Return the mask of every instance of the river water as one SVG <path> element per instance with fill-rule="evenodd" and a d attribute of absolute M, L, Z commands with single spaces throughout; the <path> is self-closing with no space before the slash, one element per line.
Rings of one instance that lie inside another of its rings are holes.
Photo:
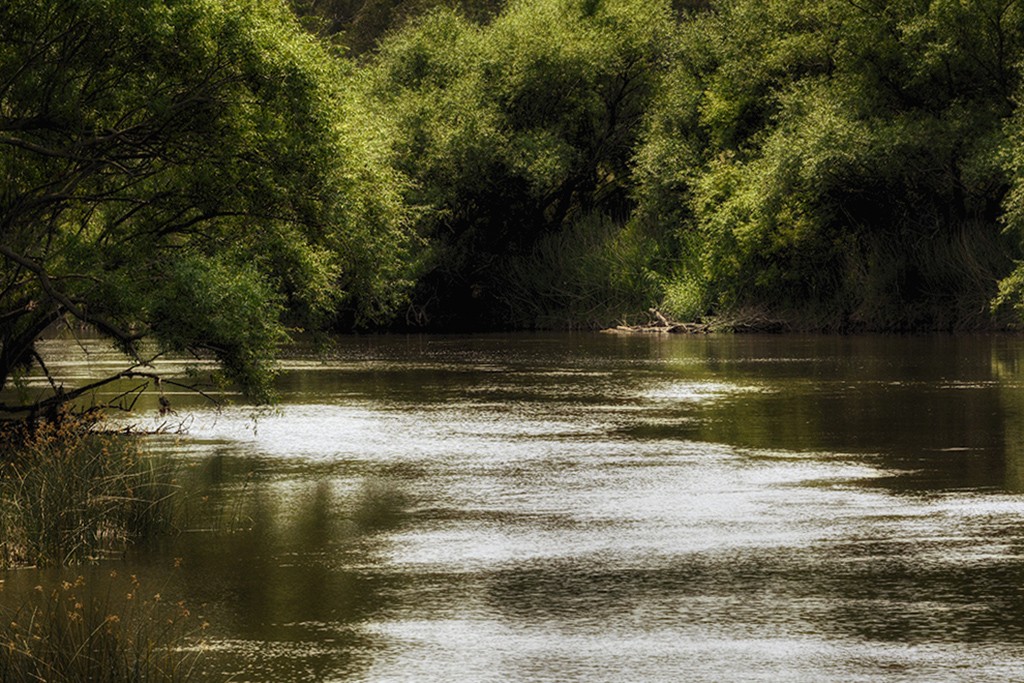
<path fill-rule="evenodd" d="M 218 410 L 184 394 L 168 394 L 187 433 L 153 438 L 151 446 L 180 462 L 190 494 L 187 530 L 166 545 L 128 559 L 127 567 L 198 609 L 207 623 L 194 681 L 609 681 L 1024 681 L 1024 340 L 1016 337 L 879 337 L 527 335 L 341 338 L 327 355 L 297 353 L 282 365 L 279 407 L 258 413 L 241 406 Z M 111 358 L 95 352 L 84 362 L 53 363 L 69 380 L 100 374 Z M 144 427 L 154 420 L 155 398 L 144 398 L 133 420 Z"/>

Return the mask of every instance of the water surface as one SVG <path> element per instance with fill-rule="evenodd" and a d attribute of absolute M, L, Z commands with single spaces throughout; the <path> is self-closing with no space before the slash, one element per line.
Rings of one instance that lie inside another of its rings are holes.
<path fill-rule="evenodd" d="M 299 352 L 283 364 L 278 409 L 260 414 L 241 406 L 219 410 L 183 393 L 167 392 L 188 433 L 153 438 L 153 446 L 180 461 L 191 493 L 190 529 L 168 546 L 142 553 L 127 565 L 200 608 L 208 623 L 197 680 L 278 681 L 1024 681 L 1024 341 L 1015 337 L 626 337 L 584 334 L 451 337 L 344 337 L 326 356 Z M 54 364 L 68 379 L 99 375 L 113 359 L 96 349 L 87 359 Z M 155 423 L 155 397 L 146 397 L 130 419 L 143 426 Z"/>

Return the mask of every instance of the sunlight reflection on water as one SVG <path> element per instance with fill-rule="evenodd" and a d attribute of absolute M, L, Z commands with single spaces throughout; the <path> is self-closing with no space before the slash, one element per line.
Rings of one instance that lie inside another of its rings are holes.
<path fill-rule="evenodd" d="M 154 438 L 154 445 L 186 462 L 211 511 L 200 511 L 234 531 L 226 536 L 189 533 L 170 552 L 184 559 L 173 585 L 209 607 L 212 629 L 199 680 L 272 681 L 1007 681 L 1024 673 L 1024 495 L 1024 385 L 1013 368 L 1024 367 L 1024 344 L 1010 340 L 793 338 L 640 340 L 564 335 L 343 340 L 338 359 L 289 361 L 283 365 L 281 406 L 259 415 L 241 406 L 219 410 L 181 398 L 192 419 L 187 436 Z M 156 552 L 135 559 L 150 574 L 167 559 Z"/>

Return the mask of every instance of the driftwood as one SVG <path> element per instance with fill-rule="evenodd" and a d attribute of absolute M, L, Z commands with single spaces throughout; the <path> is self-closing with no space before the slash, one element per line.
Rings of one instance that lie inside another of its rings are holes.
<path fill-rule="evenodd" d="M 623 334 L 649 333 L 654 334 L 708 334 L 711 330 L 710 325 L 703 323 L 687 323 L 671 321 L 655 308 L 649 310 L 654 319 L 651 323 L 640 325 L 621 325 L 603 330 L 604 333 Z"/>

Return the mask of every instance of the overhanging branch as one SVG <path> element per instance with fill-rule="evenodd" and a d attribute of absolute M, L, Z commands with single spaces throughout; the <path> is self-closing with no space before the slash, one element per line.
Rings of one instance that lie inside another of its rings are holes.
<path fill-rule="evenodd" d="M 131 333 L 100 316 L 92 315 L 79 306 L 66 295 L 55 287 L 51 279 L 43 266 L 31 259 L 15 252 L 5 245 L 0 244 L 0 254 L 35 274 L 44 292 L 64 309 L 76 318 L 82 321 L 93 325 L 102 332 L 112 337 L 121 343 L 131 354 L 138 361 L 138 356 L 134 349 L 134 344 L 145 336 L 140 333 Z"/>
<path fill-rule="evenodd" d="M 196 386 L 172 380 L 165 379 L 155 372 L 138 370 L 149 362 L 138 365 L 75 389 L 69 390 L 58 388 L 53 396 L 34 403 L 28 404 L 11 405 L 0 403 L 0 412 L 7 413 L 27 413 L 38 412 L 70 402 L 82 396 L 119 380 L 126 379 L 146 379 L 160 385 L 168 385 L 184 389 L 199 395 L 216 405 L 220 405 L 221 401 Z M 103 407 L 107 407 L 130 392 L 122 392 Z"/>

